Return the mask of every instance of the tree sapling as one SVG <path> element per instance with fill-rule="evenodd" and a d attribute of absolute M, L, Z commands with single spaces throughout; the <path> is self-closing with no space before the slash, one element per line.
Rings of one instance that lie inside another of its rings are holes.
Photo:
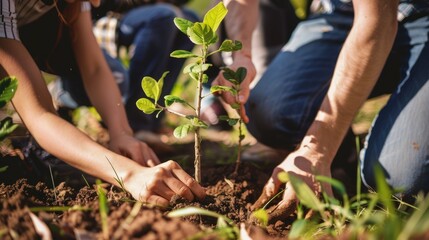
<path fill-rule="evenodd" d="M 197 82 L 196 93 L 196 102 L 195 106 L 187 102 L 178 96 L 168 95 L 164 97 L 165 106 L 160 105 L 158 102 L 160 98 L 164 80 L 168 72 L 164 73 L 158 81 L 146 75 L 142 80 L 142 87 L 146 97 L 140 98 L 136 103 L 137 107 L 145 113 L 150 114 L 157 112 L 158 115 L 161 111 L 166 111 L 185 118 L 189 120 L 188 123 L 183 124 L 175 128 L 174 132 L 174 136 L 178 138 L 184 138 L 190 131 L 194 131 L 195 145 L 195 159 L 194 164 L 196 181 L 201 182 L 201 141 L 200 128 L 207 128 L 208 124 L 201 120 L 201 103 L 204 97 L 207 97 L 202 95 L 203 83 L 208 82 L 208 76 L 204 73 L 212 65 L 207 62 L 207 58 L 211 55 L 220 52 L 230 52 L 239 50 L 243 47 L 240 41 L 224 40 L 218 49 L 210 52 L 208 48 L 219 40 L 216 31 L 223 20 L 227 13 L 226 7 L 221 2 L 206 13 L 202 22 L 194 22 L 181 18 L 175 18 L 174 23 L 179 30 L 188 36 L 193 43 L 198 46 L 198 54 L 184 50 L 175 50 L 169 56 L 176 58 L 189 58 L 195 60 L 189 64 L 184 68 L 183 72 L 188 75 Z M 192 109 L 195 113 L 194 115 L 187 115 L 174 111 L 168 108 L 174 103 L 180 103 Z M 236 92 L 239 87 L 233 88 L 219 86 L 211 89 L 212 93 L 218 91 L 225 91 Z M 226 74 L 231 74 L 240 76 L 245 75 L 245 70 L 240 70 L 236 72 L 224 69 Z M 239 81 L 235 77 L 235 81 Z M 227 121 L 235 121 L 231 119 Z"/>

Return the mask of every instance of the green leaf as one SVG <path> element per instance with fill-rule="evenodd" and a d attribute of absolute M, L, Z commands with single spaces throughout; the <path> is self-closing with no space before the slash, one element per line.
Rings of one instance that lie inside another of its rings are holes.
<path fill-rule="evenodd" d="M 29 208 L 31 212 L 43 212 L 41 211 L 48 212 L 63 212 L 71 210 L 78 211 L 91 211 L 92 209 L 90 208 L 77 205 L 72 205 L 74 206 L 47 206 L 35 207 L 31 207 Z"/>
<path fill-rule="evenodd" d="M 239 67 L 236 72 L 236 77 L 235 79 L 239 82 L 237 83 L 241 84 L 245 78 L 247 74 L 247 69 L 243 67 Z"/>
<path fill-rule="evenodd" d="M 137 108 L 144 112 L 146 114 L 151 114 L 155 111 L 160 109 L 158 108 L 156 108 L 155 104 L 148 99 L 146 98 L 141 98 L 137 100 L 136 104 Z"/>
<path fill-rule="evenodd" d="M 5 172 L 8 168 L 8 166 L 3 166 L 5 167 L 0 167 L 0 173 L 3 172 Z"/>
<path fill-rule="evenodd" d="M 179 30 L 185 34 L 187 34 L 187 30 L 194 25 L 194 23 L 186 19 L 181 18 L 177 17 L 175 18 L 174 19 L 174 23 Z"/>
<path fill-rule="evenodd" d="M 202 83 L 207 83 L 209 79 L 208 75 L 207 74 L 203 74 L 202 79 Z"/>
<path fill-rule="evenodd" d="M 316 176 L 316 180 L 321 182 L 325 182 L 329 184 L 335 189 L 342 195 L 347 194 L 344 184 L 340 181 L 326 176 L 318 175 Z"/>
<path fill-rule="evenodd" d="M 233 103 L 229 105 L 234 109 L 240 109 L 241 107 L 242 106 L 238 103 Z"/>
<path fill-rule="evenodd" d="M 199 74 L 198 73 L 194 73 L 190 72 L 192 73 L 188 73 L 191 78 L 196 81 L 199 81 Z"/>
<path fill-rule="evenodd" d="M 193 130 L 193 126 L 190 124 L 184 124 L 175 128 L 173 135 L 177 138 L 182 138 L 186 137 L 188 133 L 192 130 Z"/>
<path fill-rule="evenodd" d="M 291 174 L 288 174 L 289 178 L 289 182 L 291 183 L 296 194 L 300 202 L 304 205 L 311 209 L 319 211 L 319 212 L 323 210 L 323 205 L 319 200 L 315 194 L 305 182 L 304 182 L 299 178 Z"/>
<path fill-rule="evenodd" d="M 108 237 L 109 233 L 108 222 L 108 218 L 109 208 L 106 194 L 106 190 L 101 186 L 101 182 L 98 178 L 96 181 L 97 190 L 97 194 L 99 199 L 99 212 L 101 220 L 102 230 L 103 235 L 105 238 Z"/>
<path fill-rule="evenodd" d="M 387 209 L 388 212 L 394 216 L 395 214 L 395 208 L 392 199 L 392 191 L 389 185 L 387 184 L 385 176 L 382 168 L 381 165 L 376 165 L 374 168 L 376 187 L 376 189 L 380 200 Z"/>
<path fill-rule="evenodd" d="M 205 71 L 207 71 L 207 69 L 211 66 L 213 65 L 211 64 L 197 64 L 199 65 L 194 65 L 191 69 L 192 72 L 195 73 L 201 73 Z"/>
<path fill-rule="evenodd" d="M 219 228 L 224 228 L 228 227 L 228 225 L 224 218 L 223 217 L 219 217 L 217 220 L 217 222 L 216 227 Z"/>
<path fill-rule="evenodd" d="M 211 28 L 207 25 L 203 23 L 195 23 L 192 27 L 188 28 L 187 33 L 190 39 L 194 44 L 201 45 L 208 45 L 212 43 L 212 41 L 216 38 L 217 40 L 217 37 Z"/>
<path fill-rule="evenodd" d="M 142 79 L 142 88 L 147 97 L 155 100 L 156 103 L 158 101 L 157 96 L 158 96 L 160 91 L 159 88 L 157 81 L 153 78 L 147 76 Z"/>
<path fill-rule="evenodd" d="M 207 12 L 204 17 L 203 22 L 204 23 L 208 25 L 214 31 L 216 31 L 218 28 L 220 24 L 226 15 L 228 11 L 226 7 L 224 6 L 223 2 L 219 2 L 219 3 L 208 11 Z"/>
<path fill-rule="evenodd" d="M 299 219 L 294 221 L 291 227 L 291 229 L 288 236 L 290 239 L 312 239 L 312 236 L 319 230 L 320 230 L 316 223 L 309 221 L 305 219 Z"/>
<path fill-rule="evenodd" d="M 255 210 L 257 211 L 252 212 L 251 216 L 257 219 L 261 225 L 265 227 L 269 225 L 268 224 L 269 216 L 266 210 L 261 208 L 262 209 Z"/>
<path fill-rule="evenodd" d="M 295 10 L 295 14 L 298 18 L 303 19 L 305 19 L 307 16 L 307 12 L 309 1 L 296 0 L 292 0 L 290 1 Z"/>
<path fill-rule="evenodd" d="M 190 73 L 192 72 L 192 68 L 197 65 L 199 64 L 194 62 L 189 64 L 184 67 L 183 72 L 185 74 Z"/>
<path fill-rule="evenodd" d="M 242 43 L 240 41 L 234 40 L 235 41 L 227 39 L 225 40 L 224 40 L 219 48 L 219 51 L 229 52 L 241 50 L 242 48 Z"/>
<path fill-rule="evenodd" d="M 208 125 L 203 121 L 194 116 L 191 121 L 192 126 L 204 128 L 208 128 Z"/>
<path fill-rule="evenodd" d="M 6 105 L 6 103 L 10 101 L 13 97 L 16 91 L 18 83 L 17 79 L 14 77 L 6 77 L 0 80 L 0 108 Z"/>
<path fill-rule="evenodd" d="M 225 115 L 221 115 L 217 118 L 219 118 L 219 120 L 227 121 L 229 118 L 229 116 Z"/>
<path fill-rule="evenodd" d="M 287 172 L 281 171 L 283 172 L 280 172 L 277 176 L 279 180 L 283 183 L 285 183 L 289 181 L 289 176 Z"/>
<path fill-rule="evenodd" d="M 13 124 L 13 121 L 11 117 L 7 117 L 0 121 L 0 141 L 1 141 L 8 135 L 14 131 L 18 126 L 18 124 Z"/>
<path fill-rule="evenodd" d="M 238 123 L 239 119 L 237 118 L 231 118 L 227 120 L 227 121 L 230 126 L 234 126 Z"/>
<path fill-rule="evenodd" d="M 235 96 L 236 94 L 237 96 L 237 91 L 234 89 L 230 87 L 225 86 L 215 85 L 210 88 L 210 92 L 213 93 L 227 91 L 225 92 L 229 92 Z"/>
<path fill-rule="evenodd" d="M 404 226 L 400 234 L 396 239 L 412 239 L 411 237 L 412 235 L 416 236 L 420 234 L 424 234 L 429 228 L 429 195 L 428 195 L 420 202 L 418 202 L 417 206 L 418 210 L 414 211 L 410 217 L 409 217 Z"/>
<path fill-rule="evenodd" d="M 230 82 L 234 84 L 239 84 L 239 82 L 235 79 L 237 79 L 236 72 L 235 72 L 231 69 L 226 67 L 221 69 L 224 71 L 222 73 L 224 78 Z"/>
<path fill-rule="evenodd" d="M 213 37 L 209 39 L 208 38 L 207 46 L 211 45 L 217 42 L 218 41 L 218 37 L 216 33 L 214 31 L 213 33 Z"/>
<path fill-rule="evenodd" d="M 166 106 L 170 106 L 174 103 L 176 102 L 184 104 L 188 103 L 183 99 L 179 97 L 172 95 L 167 95 L 164 97 L 165 103 Z"/>
<path fill-rule="evenodd" d="M 192 215 L 201 215 L 208 216 L 216 218 L 223 218 L 229 223 L 233 223 L 231 220 L 224 216 L 215 212 L 208 210 L 200 208 L 194 207 L 185 207 L 187 208 L 183 208 L 172 211 L 167 214 L 168 217 L 184 217 Z"/>
<path fill-rule="evenodd" d="M 158 101 L 161 95 L 164 82 L 165 77 L 166 77 L 169 72 L 170 71 L 165 71 L 161 77 L 158 81 L 157 83 L 158 87 L 158 92 L 157 94 L 155 104 Z"/>
<path fill-rule="evenodd" d="M 199 56 L 189 51 L 183 50 L 177 50 L 173 51 L 170 55 L 171 57 L 178 58 L 190 58 L 199 57 Z"/>

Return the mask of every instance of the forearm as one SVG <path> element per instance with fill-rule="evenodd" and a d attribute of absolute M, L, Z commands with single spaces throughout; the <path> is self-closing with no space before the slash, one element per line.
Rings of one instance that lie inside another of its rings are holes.
<path fill-rule="evenodd" d="M 347 39 L 339 56 L 330 87 L 318 113 L 313 123 L 310 127 L 304 139 L 303 144 L 315 149 L 318 152 L 325 154 L 326 159 L 332 160 L 341 143 L 344 136 L 348 130 L 355 115 L 369 95 L 379 76 L 395 39 L 397 25 L 396 18 L 396 10 L 395 6 L 379 6 L 378 10 L 388 14 L 379 15 L 383 18 L 375 17 L 369 17 L 361 11 L 356 13 L 355 23 Z"/>
<path fill-rule="evenodd" d="M 256 26 L 259 15 L 259 0 L 224 0 L 224 3 L 228 10 L 228 13 L 225 20 L 226 31 L 227 33 L 228 39 L 237 40 L 242 42 L 243 46 L 242 50 L 235 53 L 236 54 L 242 54 L 251 57 L 251 41 L 253 32 Z"/>
<path fill-rule="evenodd" d="M 64 120 L 57 116 L 48 90 L 39 70 L 27 51 L 19 41 L 0 39 L 0 53 L 1 77 L 8 75 L 14 75 L 18 80 L 18 87 L 12 103 L 25 125 L 36 140 L 45 150 L 71 165 L 80 169 L 88 173 L 111 183 L 115 184 L 114 175 L 109 164 L 105 158 L 109 158 L 114 163 L 121 160 L 121 164 L 118 164 L 118 173 L 124 178 L 128 176 L 131 170 L 135 168 L 136 163 L 122 157 L 104 148 L 93 141 L 79 130 Z"/>
<path fill-rule="evenodd" d="M 74 36 L 72 44 L 82 77 L 86 92 L 87 92 L 91 102 L 100 114 L 108 128 L 110 135 L 125 134 L 132 135 L 132 131 L 128 123 L 123 103 L 122 104 L 121 94 L 110 69 L 108 66 L 100 48 L 96 41 L 92 31 L 90 19 L 88 13 L 82 13 L 72 27 L 72 31 Z"/>
<path fill-rule="evenodd" d="M 132 172 L 142 167 L 135 162 L 109 150 L 95 142 L 75 127 L 52 113 L 45 113 L 30 121 L 32 122 L 27 125 L 34 137 L 41 147 L 55 156 L 72 166 L 95 177 L 112 184 L 117 185 L 115 171 L 121 179 L 126 179 Z M 34 126 L 33 121 L 39 123 Z"/>
<path fill-rule="evenodd" d="M 124 107 L 119 90 L 110 71 L 106 65 L 103 69 L 96 70 L 87 74 L 83 74 L 84 82 L 85 89 L 89 97 L 92 104 L 97 110 L 106 126 L 111 136 L 121 134 L 133 135 L 133 132 L 129 125 Z"/>

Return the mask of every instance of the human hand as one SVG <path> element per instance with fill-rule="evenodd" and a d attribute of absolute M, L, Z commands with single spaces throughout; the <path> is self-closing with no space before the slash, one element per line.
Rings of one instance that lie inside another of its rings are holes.
<path fill-rule="evenodd" d="M 230 92 L 225 91 L 220 94 L 222 98 L 226 103 L 231 104 L 237 103 L 241 105 L 239 114 L 246 124 L 249 120 L 249 119 L 245 111 L 244 105 L 247 101 L 249 97 L 250 93 L 250 84 L 254 78 L 256 74 L 256 69 L 250 57 L 239 52 L 237 52 L 234 57 L 234 61 L 232 65 L 228 66 L 231 69 L 235 71 L 240 67 L 246 68 L 247 72 L 246 78 L 244 80 L 241 84 L 241 88 L 238 97 L 233 96 Z M 222 86 L 226 86 L 231 87 L 233 84 L 224 78 L 222 72 L 221 72 L 212 83 L 212 87 L 217 85 Z"/>
<path fill-rule="evenodd" d="M 152 167 L 160 163 L 160 161 L 152 149 L 145 143 L 127 134 L 121 134 L 119 135 L 115 135 L 111 137 L 109 145 L 111 150 L 115 152 L 124 156 L 132 159 L 143 166 Z"/>
<path fill-rule="evenodd" d="M 178 195 L 192 202 L 196 198 L 203 199 L 206 194 L 203 188 L 175 162 L 171 160 L 150 168 L 133 169 L 131 174 L 125 179 L 124 183 L 126 188 L 134 198 L 140 201 L 158 206 L 165 207 L 169 205 L 169 202 L 173 196 Z"/>
<path fill-rule="evenodd" d="M 284 172 L 299 178 L 307 184 L 314 193 L 319 197 L 324 190 L 328 195 L 332 196 L 332 190 L 330 185 L 325 183 L 321 187 L 321 183 L 315 180 L 315 175 L 323 175 L 329 177 L 331 176 L 330 165 L 324 155 L 315 151 L 306 145 L 304 145 L 294 152 L 287 156 L 285 160 L 274 169 L 270 178 L 264 187 L 261 195 L 251 208 L 255 210 L 261 208 L 278 193 L 282 185 L 284 189 L 282 200 L 276 205 L 268 209 L 270 223 L 279 220 L 283 220 L 295 211 L 298 200 L 295 192 L 290 182 L 285 183 L 281 182 L 278 178 L 279 173 Z"/>

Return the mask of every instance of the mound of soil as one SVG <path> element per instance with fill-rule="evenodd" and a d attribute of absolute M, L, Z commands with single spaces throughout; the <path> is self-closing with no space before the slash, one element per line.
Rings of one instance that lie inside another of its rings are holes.
<path fill-rule="evenodd" d="M 226 233 L 216 229 L 217 218 L 195 215 L 185 217 L 167 217 L 169 212 L 191 206 L 210 210 L 231 219 L 237 227 L 248 220 L 251 205 L 257 198 L 271 171 L 251 164 L 242 163 L 237 174 L 235 174 L 234 149 L 217 142 L 203 142 L 203 149 L 210 149 L 204 155 L 202 184 L 206 189 L 208 195 L 202 202 L 187 202 L 181 198 L 172 200 L 170 209 L 163 209 L 142 205 L 132 200 L 129 195 L 115 187 L 105 184 L 103 186 L 107 193 L 108 207 L 107 230 L 102 227 L 99 198 L 93 179 L 73 169 L 68 168 L 64 165 L 58 166 L 59 160 L 43 151 L 35 145 L 21 140 L 16 146 L 22 147 L 15 150 L 24 152 L 15 156 L 4 156 L 0 162 L 0 167 L 8 166 L 7 170 L 0 173 L 0 197 L 1 201 L 0 212 L 0 239 L 40 239 L 41 235 L 35 227 L 35 216 L 45 225 L 54 239 L 188 239 L 192 238 L 205 239 L 239 239 L 235 232 Z M 177 159 L 184 168 L 192 175 L 193 147 L 192 143 L 175 146 L 174 155 L 163 156 L 163 159 Z M 288 224 L 276 223 L 265 229 L 252 227 L 252 233 L 255 239 L 263 238 L 267 239 L 284 238 L 287 234 Z M 52 162 L 52 169 L 47 169 L 41 162 Z M 54 180 L 55 187 L 53 187 L 51 176 Z"/>

